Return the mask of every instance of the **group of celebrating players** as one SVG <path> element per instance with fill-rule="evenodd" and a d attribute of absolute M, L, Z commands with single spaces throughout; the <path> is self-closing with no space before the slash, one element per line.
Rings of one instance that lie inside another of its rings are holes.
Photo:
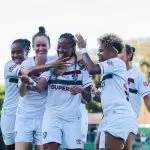
<path fill-rule="evenodd" d="M 131 63 L 135 52 L 135 48 L 127 44 L 124 44 L 121 38 L 114 34 L 105 34 L 98 39 L 99 48 L 98 49 L 98 54 L 99 62 L 96 64 L 93 62 L 88 54 L 86 47 L 86 40 L 79 34 L 74 35 L 67 33 L 60 35 L 57 45 L 57 56 L 48 56 L 48 52 L 51 46 L 49 37 L 46 33 L 44 27 L 39 27 L 39 32 L 32 37 L 32 46 L 35 53 L 35 57 L 28 57 L 31 48 L 29 39 L 18 39 L 14 41 L 11 46 L 11 60 L 6 63 L 4 71 L 5 83 L 5 96 L 1 116 L 1 128 L 4 142 L 6 146 L 6 150 L 27 150 L 31 149 L 31 144 L 34 144 L 37 150 L 58 150 L 60 146 L 64 149 L 77 150 L 83 149 L 86 142 L 86 138 L 88 129 L 88 113 L 86 108 L 86 104 L 93 100 L 97 100 L 101 103 L 103 111 L 103 117 L 98 128 L 98 132 L 96 138 L 95 149 L 100 150 L 131 150 L 134 136 L 137 134 L 137 123 L 136 121 L 139 115 L 142 98 L 143 98 L 147 108 L 150 112 L 150 89 L 144 75 L 139 69 L 132 67 Z M 92 80 L 91 76 L 97 74 L 101 74 L 100 88 L 96 91 L 92 92 Z M 76 53 L 76 46 L 78 46 L 79 51 Z"/>

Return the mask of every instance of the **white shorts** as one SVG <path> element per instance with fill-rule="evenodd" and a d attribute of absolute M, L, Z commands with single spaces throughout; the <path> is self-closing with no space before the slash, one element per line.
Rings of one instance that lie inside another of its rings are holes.
<path fill-rule="evenodd" d="M 81 120 L 81 128 L 82 136 L 82 140 L 85 144 L 87 140 L 88 126 L 88 113 L 86 109 L 86 111 L 83 115 L 82 113 Z"/>
<path fill-rule="evenodd" d="M 51 142 L 55 142 L 59 144 L 62 144 L 62 147 L 65 148 L 72 149 L 83 148 L 82 136 L 81 131 L 81 123 L 80 119 L 75 121 L 66 121 L 56 116 L 50 116 L 50 115 L 45 113 L 43 119 L 42 129 L 43 135 L 43 144 L 49 143 Z"/>
<path fill-rule="evenodd" d="M 15 124 L 16 116 L 11 116 L 2 114 L 1 117 L 1 129 L 3 137 L 3 142 L 4 140 L 5 145 L 10 145 L 15 144 Z"/>
<path fill-rule="evenodd" d="M 104 117 L 101 122 L 98 130 L 101 132 L 107 132 L 116 137 L 123 139 L 125 142 L 127 138 L 132 129 L 132 128 L 135 123 L 135 119 L 132 117 L 126 116 L 122 114 L 119 114 L 113 113 L 108 116 L 104 116 Z"/>
<path fill-rule="evenodd" d="M 25 118 L 19 117 L 17 118 L 16 119 L 15 129 L 16 133 L 15 142 L 31 142 L 35 144 L 36 145 L 42 145 L 42 118 Z"/>

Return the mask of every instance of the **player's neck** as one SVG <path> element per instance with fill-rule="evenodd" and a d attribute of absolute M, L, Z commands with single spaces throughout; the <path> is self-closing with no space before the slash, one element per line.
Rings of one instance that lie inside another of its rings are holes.
<path fill-rule="evenodd" d="M 72 63 L 70 64 L 75 64 L 75 57 L 71 57 L 67 62 Z"/>
<path fill-rule="evenodd" d="M 132 67 L 132 66 L 128 61 L 126 64 L 127 70 L 131 69 Z"/>
<path fill-rule="evenodd" d="M 35 59 L 35 64 L 38 65 L 42 65 L 46 63 L 47 59 L 47 57 L 35 57 L 34 61 Z"/>

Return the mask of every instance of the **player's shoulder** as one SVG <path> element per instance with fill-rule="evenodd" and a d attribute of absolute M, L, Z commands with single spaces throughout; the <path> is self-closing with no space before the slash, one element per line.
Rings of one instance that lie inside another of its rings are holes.
<path fill-rule="evenodd" d="M 14 61 L 10 60 L 6 62 L 5 65 L 6 66 L 14 65 L 15 64 Z"/>
<path fill-rule="evenodd" d="M 121 59 L 117 57 L 116 58 L 112 58 L 107 60 L 106 62 L 107 64 L 115 67 L 115 66 L 120 67 L 118 66 L 122 67 L 126 67 L 126 66 L 125 62 Z"/>
<path fill-rule="evenodd" d="M 29 57 L 27 58 L 23 61 L 21 65 L 24 66 L 32 66 L 34 61 L 34 57 Z"/>
<path fill-rule="evenodd" d="M 15 64 L 13 60 L 10 60 L 6 62 L 5 65 L 5 72 L 7 70 L 11 71 L 12 70 L 17 66 L 19 65 L 17 64 Z"/>
<path fill-rule="evenodd" d="M 54 61 L 58 59 L 58 56 L 54 55 L 50 56 L 51 55 L 47 56 L 47 62 L 49 62 Z"/>

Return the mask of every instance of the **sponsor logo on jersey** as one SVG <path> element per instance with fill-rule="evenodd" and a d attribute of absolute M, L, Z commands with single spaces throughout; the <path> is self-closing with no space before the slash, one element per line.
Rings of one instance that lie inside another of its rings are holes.
<path fill-rule="evenodd" d="M 47 136 L 47 132 L 43 132 L 43 138 L 44 140 Z"/>
<path fill-rule="evenodd" d="M 107 63 L 109 66 L 113 66 L 113 62 L 110 60 L 108 60 Z"/>
<path fill-rule="evenodd" d="M 65 91 L 70 91 L 69 87 L 68 86 L 58 85 L 54 85 L 54 84 L 49 87 L 52 89 L 53 89 Z"/>

